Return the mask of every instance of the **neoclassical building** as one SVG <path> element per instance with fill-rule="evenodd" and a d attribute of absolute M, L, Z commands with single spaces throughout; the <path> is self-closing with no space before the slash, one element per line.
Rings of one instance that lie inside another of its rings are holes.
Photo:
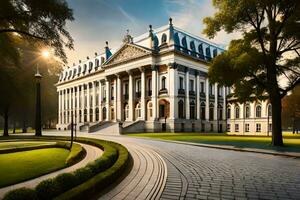
<path fill-rule="evenodd" d="M 207 76 L 208 64 L 212 58 L 224 51 L 221 47 L 205 39 L 193 35 L 173 26 L 171 18 L 169 24 L 154 30 L 150 24 L 148 32 L 140 36 L 132 38 L 127 32 L 119 49 L 111 52 L 107 41 L 104 53 L 97 54 L 63 70 L 56 86 L 59 96 L 59 105 L 57 130 L 69 130 L 72 119 L 76 124 L 77 129 L 81 130 L 111 132 L 145 132 L 168 131 L 172 132 L 183 131 L 215 132 L 220 131 L 226 131 L 226 99 L 227 89 L 210 83 Z"/>
<path fill-rule="evenodd" d="M 264 100 L 260 100 L 254 99 L 245 103 L 239 103 L 235 97 L 228 95 L 227 98 L 227 131 L 233 134 L 246 135 L 272 135 L 272 106 L 268 99 Z"/>

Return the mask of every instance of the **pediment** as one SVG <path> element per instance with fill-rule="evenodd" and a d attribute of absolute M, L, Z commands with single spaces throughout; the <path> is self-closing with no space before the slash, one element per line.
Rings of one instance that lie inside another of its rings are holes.
<path fill-rule="evenodd" d="M 143 47 L 133 44 L 124 44 L 120 49 L 107 60 L 104 64 L 105 65 L 113 65 L 115 64 L 124 62 L 129 60 L 134 59 L 145 56 L 152 53 L 152 51 Z"/>

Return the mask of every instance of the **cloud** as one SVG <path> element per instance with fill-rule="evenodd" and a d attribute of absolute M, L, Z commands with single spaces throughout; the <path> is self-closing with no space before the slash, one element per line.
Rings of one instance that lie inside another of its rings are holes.
<path fill-rule="evenodd" d="M 216 11 L 212 4 L 212 0 L 184 0 L 186 1 L 178 0 L 166 0 L 166 8 L 168 13 L 174 20 L 174 25 L 189 32 L 202 37 L 207 38 L 201 33 L 205 27 L 203 23 L 203 19 L 208 16 L 212 16 Z M 228 34 L 221 30 L 214 39 L 210 40 L 225 47 L 226 47 L 232 39 L 236 39 L 242 35 L 240 33 L 236 33 Z"/>

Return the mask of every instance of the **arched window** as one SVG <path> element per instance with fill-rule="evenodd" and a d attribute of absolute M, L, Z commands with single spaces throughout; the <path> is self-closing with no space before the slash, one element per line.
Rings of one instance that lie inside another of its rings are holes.
<path fill-rule="evenodd" d="M 245 118 L 250 118 L 250 108 L 248 104 L 245 108 Z"/>
<path fill-rule="evenodd" d="M 167 35 L 164 33 L 162 36 L 161 40 L 161 44 L 163 44 L 167 42 Z"/>
<path fill-rule="evenodd" d="M 236 106 L 235 109 L 235 117 L 236 119 L 240 118 L 240 110 L 239 106 Z"/>
<path fill-rule="evenodd" d="M 205 104 L 203 101 L 200 106 L 201 114 L 201 119 L 204 120 L 205 120 L 205 114 L 206 116 L 205 109 Z"/>
<path fill-rule="evenodd" d="M 180 50 L 180 40 L 177 32 L 176 34 L 175 32 L 174 37 L 175 49 L 178 50 Z"/>
<path fill-rule="evenodd" d="M 99 121 L 99 108 L 97 107 L 95 111 L 96 118 L 95 121 Z"/>
<path fill-rule="evenodd" d="M 204 59 L 203 46 L 203 44 L 199 44 L 198 48 L 199 58 Z"/>
<path fill-rule="evenodd" d="M 195 119 L 196 115 L 195 117 L 195 102 L 193 101 L 191 102 L 190 103 L 190 119 Z"/>
<path fill-rule="evenodd" d="M 184 104 L 182 100 L 178 101 L 178 117 L 181 119 L 185 118 L 184 117 Z"/>
<path fill-rule="evenodd" d="M 256 108 L 256 117 L 259 118 L 261 117 L 261 105 L 257 105 Z"/>
<path fill-rule="evenodd" d="M 93 122 L 93 109 L 90 109 L 90 114 L 89 112 L 90 116 L 90 120 L 88 121 Z"/>
<path fill-rule="evenodd" d="M 219 120 L 223 120 L 223 108 L 221 104 L 219 105 L 218 106 L 218 116 L 217 116 Z"/>
<path fill-rule="evenodd" d="M 230 119 L 231 117 L 231 108 L 229 106 L 227 109 L 227 119 Z"/>
<path fill-rule="evenodd" d="M 102 112 L 102 119 L 105 120 L 106 120 L 106 116 L 107 110 L 106 112 L 106 107 L 103 107 Z"/>
<path fill-rule="evenodd" d="M 268 106 L 268 110 L 267 108 L 268 112 L 268 117 L 272 116 L 272 105 L 270 103 Z"/>
<path fill-rule="evenodd" d="M 161 89 L 166 89 L 166 77 L 164 76 L 163 75 L 161 85 Z"/>
<path fill-rule="evenodd" d="M 156 49 L 157 50 L 159 45 L 159 41 L 156 35 L 154 38 L 154 49 Z"/>
<path fill-rule="evenodd" d="M 93 63 L 91 62 L 89 62 L 89 72 L 91 72 L 93 65 Z"/>
<path fill-rule="evenodd" d="M 141 108 L 140 103 L 137 103 L 135 109 L 136 118 L 140 118 L 141 116 Z"/>
<path fill-rule="evenodd" d="M 190 44 L 191 54 L 192 56 L 196 56 L 196 50 L 194 41 L 191 41 Z"/>
<path fill-rule="evenodd" d="M 84 122 L 87 122 L 87 109 L 84 109 Z"/>
<path fill-rule="evenodd" d="M 206 50 L 206 59 L 210 61 L 211 60 L 211 56 L 210 47 L 207 47 Z"/>
<path fill-rule="evenodd" d="M 153 114 L 152 113 L 152 106 L 153 106 L 151 101 L 149 101 L 147 105 L 147 110 L 148 116 L 147 114 L 148 118 L 148 119 L 152 118 Z"/>
<path fill-rule="evenodd" d="M 213 120 L 214 118 L 214 105 L 211 103 L 209 107 L 209 120 Z"/>
<path fill-rule="evenodd" d="M 129 118 L 129 105 L 127 104 L 125 104 L 125 120 Z"/>
<path fill-rule="evenodd" d="M 95 59 L 95 68 L 96 70 L 99 66 L 99 59 Z"/>
<path fill-rule="evenodd" d="M 188 53 L 187 43 L 186 38 L 187 37 L 183 37 L 182 39 L 182 43 L 183 51 L 184 53 Z"/>
<path fill-rule="evenodd" d="M 84 63 L 83 70 L 83 74 L 85 74 L 87 69 L 87 65 L 85 64 Z"/>

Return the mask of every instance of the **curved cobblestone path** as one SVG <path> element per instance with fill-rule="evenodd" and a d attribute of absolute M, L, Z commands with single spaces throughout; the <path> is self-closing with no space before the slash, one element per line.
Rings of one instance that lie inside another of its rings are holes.
<path fill-rule="evenodd" d="M 132 155 L 135 154 L 132 148 L 140 151 L 140 154 L 146 155 L 146 151 L 150 154 L 156 153 L 162 157 L 167 169 L 167 175 L 165 184 L 160 184 L 163 190 L 162 193 L 157 193 L 156 198 L 163 199 L 263 199 L 281 199 L 285 200 L 290 199 L 300 200 L 300 159 L 262 154 L 208 148 L 158 141 L 148 139 L 134 138 L 126 136 L 106 136 L 98 134 L 82 134 L 82 136 L 111 140 L 115 141 L 127 146 Z M 131 183 L 125 178 L 120 184 L 115 187 L 117 190 L 122 191 L 120 187 Z M 122 196 L 116 195 L 112 198 L 109 193 L 102 198 L 110 199 L 123 199 Z M 155 199 L 151 197 L 136 196 L 131 199 Z M 148 163 L 140 159 L 140 163 Z M 140 195 L 144 192 L 142 192 L 135 195 Z M 138 183 L 137 187 L 142 184 Z M 165 167 L 161 164 L 161 168 Z"/>

